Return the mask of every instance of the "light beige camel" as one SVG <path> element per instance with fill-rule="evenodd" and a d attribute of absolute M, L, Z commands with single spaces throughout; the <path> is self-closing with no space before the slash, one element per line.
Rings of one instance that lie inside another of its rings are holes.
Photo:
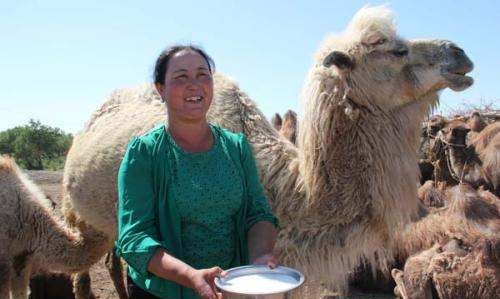
<path fill-rule="evenodd" d="M 208 115 L 209 120 L 233 131 L 244 133 L 252 146 L 269 202 L 280 219 L 281 229 L 277 246 L 281 250 L 283 263 L 300 269 L 306 274 L 310 283 L 325 281 L 341 290 L 345 288 L 349 273 L 363 258 L 376 267 L 392 257 L 392 241 L 394 234 L 417 210 L 417 154 L 419 126 L 429 109 L 437 103 L 439 91 L 447 87 L 461 91 L 473 83 L 465 74 L 472 70 L 472 64 L 463 51 L 451 42 L 440 40 L 405 40 L 397 36 L 391 13 L 386 7 L 367 7 L 358 12 L 344 33 L 327 39 L 316 55 L 304 90 L 305 112 L 299 131 L 299 147 L 294 146 L 282 138 L 248 97 L 237 85 L 220 75 L 215 75 L 215 97 Z M 148 130 L 155 124 L 165 122 L 165 107 L 151 85 L 139 88 L 116 91 L 93 115 L 83 131 L 78 134 L 68 155 L 64 177 L 65 200 L 78 218 L 112 239 L 116 238 L 116 174 L 127 143 L 132 136 Z"/>
<path fill-rule="evenodd" d="M 45 270 L 50 271 L 59 271 L 69 273 L 83 271 L 87 271 L 89 267 L 100 259 L 103 250 L 109 246 L 104 235 L 92 229 L 88 229 L 82 226 L 80 232 L 71 231 L 61 220 L 54 216 L 50 202 L 43 194 L 19 169 L 12 159 L 5 156 L 0 156 L 0 294 L 0 298 L 9 299 L 9 291 L 14 299 L 28 299 L 28 287 L 30 276 L 34 273 Z"/>

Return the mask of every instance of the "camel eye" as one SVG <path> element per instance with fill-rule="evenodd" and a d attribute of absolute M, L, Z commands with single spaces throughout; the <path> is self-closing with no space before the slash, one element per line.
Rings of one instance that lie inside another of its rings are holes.
<path fill-rule="evenodd" d="M 390 52 L 395 56 L 398 57 L 402 57 L 407 56 L 409 52 L 407 48 L 406 47 L 403 47 L 396 49 Z"/>

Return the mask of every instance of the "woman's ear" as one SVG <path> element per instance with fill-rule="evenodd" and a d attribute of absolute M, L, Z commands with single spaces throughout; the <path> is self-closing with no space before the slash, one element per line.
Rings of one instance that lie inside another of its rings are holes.
<path fill-rule="evenodd" d="M 160 95 L 163 94 L 164 90 L 164 85 L 159 83 L 155 83 L 155 87 L 158 92 Z"/>
<path fill-rule="evenodd" d="M 155 87 L 160 96 L 162 100 L 162 102 L 166 102 L 166 95 L 164 94 L 165 88 L 165 86 L 164 85 L 159 83 L 155 83 Z"/>

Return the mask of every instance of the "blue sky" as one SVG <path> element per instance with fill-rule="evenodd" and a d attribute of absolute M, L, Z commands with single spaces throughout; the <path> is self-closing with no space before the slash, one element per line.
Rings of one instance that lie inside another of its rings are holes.
<path fill-rule="evenodd" d="M 316 48 L 327 34 L 341 31 L 355 12 L 365 4 L 381 4 L 387 1 L 197 1 L 82 1 L 0 0 L 0 130 L 24 124 L 31 118 L 73 133 L 79 131 L 92 113 L 103 101 L 105 96 L 117 88 L 150 82 L 154 61 L 161 50 L 172 43 L 192 42 L 202 46 L 214 59 L 218 70 L 234 78 L 269 117 L 275 112 L 283 113 L 288 109 L 300 110 L 298 96 Z M 488 103 L 495 102 L 500 107 L 500 1 L 416 1 L 393 1 L 388 4 L 395 12 L 400 35 L 407 38 L 440 38 L 454 41 L 463 48 L 476 65 L 472 75 L 475 79 L 475 85 L 461 94 L 446 90 L 442 95 L 440 110 L 445 112 L 466 102 L 477 104 L 482 100 Z"/>

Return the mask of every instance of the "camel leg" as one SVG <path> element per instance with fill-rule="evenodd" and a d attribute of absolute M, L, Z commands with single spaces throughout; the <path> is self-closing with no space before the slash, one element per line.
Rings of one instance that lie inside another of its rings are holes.
<path fill-rule="evenodd" d="M 106 255 L 105 263 L 113 283 L 118 294 L 119 299 L 127 299 L 128 297 L 124 280 L 123 273 L 123 269 L 121 261 L 119 257 L 115 255 L 113 250 Z"/>
<path fill-rule="evenodd" d="M 9 299 L 11 274 L 11 270 L 10 263 L 5 260 L 2 258 L 0 258 L 0 299 Z"/>
<path fill-rule="evenodd" d="M 396 284 L 396 285 L 394 289 L 394 295 L 399 298 L 407 299 L 409 297 L 406 293 L 406 289 L 405 287 L 403 278 L 404 272 L 401 270 L 395 268 L 391 270 L 391 274 Z"/>
<path fill-rule="evenodd" d="M 91 287 L 91 281 L 90 277 L 89 272 L 79 272 L 81 273 L 74 274 L 73 277 L 73 291 L 75 295 L 75 299 L 90 299 L 92 298 Z"/>
<path fill-rule="evenodd" d="M 32 264 L 31 263 L 31 255 L 27 253 L 14 257 L 13 270 L 11 274 L 11 287 L 12 299 L 28 299 L 29 282 L 30 280 Z"/>

